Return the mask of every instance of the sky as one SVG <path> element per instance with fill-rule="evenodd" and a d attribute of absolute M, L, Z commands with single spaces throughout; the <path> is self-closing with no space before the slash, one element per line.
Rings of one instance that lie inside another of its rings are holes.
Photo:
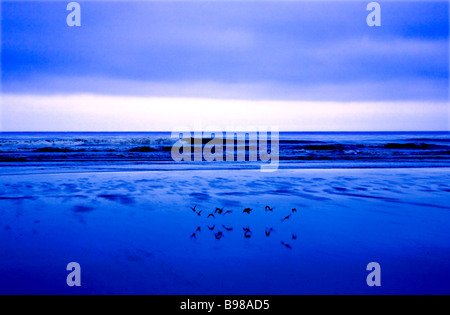
<path fill-rule="evenodd" d="M 283 131 L 378 131 L 449 130 L 449 4 L 444 1 L 381 1 L 381 27 L 369 27 L 366 22 L 368 1 L 210 1 L 77 1 L 81 6 L 81 27 L 69 27 L 66 23 L 68 1 L 2 1 L 2 43 L 1 58 L 2 74 L 1 131 L 168 131 L 212 126 L 223 129 L 235 126 L 276 127 Z"/>

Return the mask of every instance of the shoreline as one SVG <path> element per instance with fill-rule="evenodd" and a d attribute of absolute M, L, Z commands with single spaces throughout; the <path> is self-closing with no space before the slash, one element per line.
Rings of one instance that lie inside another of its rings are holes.
<path fill-rule="evenodd" d="M 91 168 L 87 167 L 83 169 L 78 168 L 70 169 L 67 165 L 63 167 L 57 166 L 50 167 L 43 169 L 43 166 L 26 166 L 22 165 L 18 166 L 2 166 L 0 163 L 0 176 L 44 175 L 71 174 L 114 173 L 135 173 L 158 172 L 176 172 L 217 171 L 230 171 L 235 172 L 248 171 L 261 172 L 260 168 L 256 166 L 244 168 L 240 167 L 233 168 L 229 167 L 191 167 L 187 166 L 183 168 L 178 165 L 170 165 L 174 167 L 165 167 L 155 168 L 155 165 L 145 165 L 141 168 L 136 168 L 136 165 L 130 165 L 128 169 L 123 165 L 110 166 L 108 165 L 98 165 Z M 291 167 L 283 167 L 283 164 L 276 170 L 272 172 L 268 172 L 265 174 L 275 174 L 284 171 L 322 171 L 345 170 L 403 170 L 407 169 L 418 170 L 446 170 L 450 169 L 450 165 L 445 165 L 429 166 L 431 165 L 418 166 L 416 162 L 409 165 L 402 164 L 394 166 L 390 165 L 378 165 L 375 167 L 372 165 L 358 165 L 342 167 L 342 166 L 329 167 L 319 166 Z M 98 167 L 98 169 L 93 168 Z"/>

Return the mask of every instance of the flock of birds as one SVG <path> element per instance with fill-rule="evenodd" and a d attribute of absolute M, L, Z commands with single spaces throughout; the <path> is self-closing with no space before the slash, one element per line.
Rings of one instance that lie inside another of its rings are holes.
<path fill-rule="evenodd" d="M 232 213 L 234 212 L 230 210 L 225 211 L 224 208 L 217 208 L 212 212 L 204 213 L 203 210 L 198 210 L 196 205 L 190 209 L 199 217 L 206 216 L 209 220 L 210 218 L 214 219 L 225 216 Z M 244 234 L 244 238 L 248 239 L 252 237 L 253 232 L 251 230 L 249 226 L 242 228 Z M 293 215 L 297 213 L 297 209 L 293 208 L 290 213 L 281 219 L 281 223 L 285 222 L 286 220 L 290 220 Z M 265 227 L 265 236 L 270 237 L 271 233 L 275 231 L 273 227 Z M 215 239 L 219 240 L 224 237 L 224 232 L 219 230 L 214 235 Z M 192 239 L 197 239 L 198 233 L 202 231 L 200 225 L 190 237 Z M 207 225 L 208 230 L 212 231 L 216 231 L 216 225 L 215 221 L 211 225 Z M 242 214 L 250 215 L 254 209 L 247 208 L 242 211 Z M 281 240 L 281 245 L 289 249 L 293 249 L 291 245 Z M 234 229 L 223 224 L 221 226 L 224 230 L 228 232 Z M 271 206 L 265 206 L 265 212 L 273 212 L 274 208 L 269 207 Z M 293 240 L 297 240 L 297 235 L 294 233 L 291 238 Z"/>

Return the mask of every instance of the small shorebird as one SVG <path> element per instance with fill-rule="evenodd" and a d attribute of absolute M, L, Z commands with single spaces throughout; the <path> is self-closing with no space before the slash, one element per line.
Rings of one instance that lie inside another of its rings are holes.
<path fill-rule="evenodd" d="M 192 238 L 196 239 L 196 233 L 194 233 L 189 237 Z"/>
<path fill-rule="evenodd" d="M 294 207 L 292 210 L 292 213 L 296 213 L 297 211 L 296 207 L 295 209 Z"/>
<path fill-rule="evenodd" d="M 202 216 L 201 215 L 202 210 L 201 210 L 197 213 L 198 216 Z"/>
<path fill-rule="evenodd" d="M 247 208 L 242 212 L 245 213 L 251 214 L 249 213 L 253 210 L 249 208 Z"/>
<path fill-rule="evenodd" d="M 212 216 L 215 220 L 215 218 L 214 213 L 213 215 L 212 213 L 208 215 L 208 218 Z"/>
<path fill-rule="evenodd" d="M 196 229 L 196 233 L 197 231 L 200 232 L 201 232 L 201 227 L 200 226 Z"/>
<path fill-rule="evenodd" d="M 268 206 L 266 206 L 265 209 L 266 213 L 268 211 L 273 211 L 273 208 L 271 208 Z"/>
<path fill-rule="evenodd" d="M 222 214 L 223 210 L 223 208 L 219 209 L 221 208 L 216 208 L 215 213 L 217 213 Z"/>

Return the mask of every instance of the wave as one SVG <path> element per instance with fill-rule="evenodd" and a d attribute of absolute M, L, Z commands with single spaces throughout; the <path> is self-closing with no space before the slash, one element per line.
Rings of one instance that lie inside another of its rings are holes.
<path fill-rule="evenodd" d="M 450 146 L 421 143 L 389 143 L 384 145 L 383 144 L 382 148 L 389 149 L 417 149 L 421 150 L 432 149 L 441 149 L 450 148 Z"/>
<path fill-rule="evenodd" d="M 131 163 L 151 163 L 158 162 L 173 163 L 171 152 L 173 145 L 178 139 L 171 138 L 169 134 L 154 134 L 150 133 L 142 134 L 119 133 L 87 134 L 36 134 L 5 135 L 1 133 L 0 142 L 0 162 L 19 163 L 35 161 L 42 162 L 85 163 L 89 161 L 97 163 L 116 161 Z M 303 163 L 352 161 L 376 163 L 405 162 L 438 161 L 442 164 L 450 161 L 450 135 L 435 137 L 426 134 L 423 136 L 419 135 L 413 140 L 407 134 L 402 141 L 397 134 L 344 134 L 340 133 L 316 134 L 280 134 L 279 140 L 279 160 L 285 162 L 299 162 Z M 191 137 L 191 152 L 200 145 L 204 146 L 213 139 L 209 137 L 201 140 Z M 259 143 L 254 148 L 247 140 L 244 151 L 248 161 L 249 151 L 255 149 L 259 151 Z M 227 148 L 224 140 L 223 147 L 224 155 Z M 269 139 L 269 150 L 271 150 L 271 143 Z M 237 156 L 236 145 L 234 151 Z"/>
<path fill-rule="evenodd" d="M 77 152 L 84 152 L 87 150 L 83 149 L 78 150 L 66 148 L 52 147 L 45 147 L 43 148 L 39 148 L 34 151 L 34 152 L 39 153 L 60 153 Z"/>
<path fill-rule="evenodd" d="M 434 138 L 410 138 L 412 139 L 407 139 L 407 141 L 420 141 L 437 142 L 441 142 L 450 143 L 450 139 Z"/>
<path fill-rule="evenodd" d="M 93 138 L 69 138 L 31 139 L 0 139 L 0 146 L 26 146 L 24 147 L 31 146 L 64 146 L 68 147 L 75 146 L 95 146 L 102 145 L 123 146 L 146 145 L 172 145 L 176 140 L 172 138 L 153 138 L 149 137 L 143 138 L 124 138 L 118 137 L 108 138 L 95 137 Z"/>

